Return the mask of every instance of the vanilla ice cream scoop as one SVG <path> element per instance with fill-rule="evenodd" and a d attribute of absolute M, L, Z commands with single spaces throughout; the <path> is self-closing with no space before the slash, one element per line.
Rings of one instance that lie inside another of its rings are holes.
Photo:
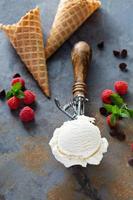
<path fill-rule="evenodd" d="M 74 165 L 80 165 L 85 167 L 89 164 L 95 165 L 99 165 L 102 159 L 105 152 L 107 152 L 108 144 L 107 140 L 101 137 L 100 130 L 95 124 L 95 118 L 85 117 L 85 104 L 87 101 L 86 97 L 87 89 L 86 80 L 88 72 L 88 67 L 90 63 L 92 55 L 92 50 L 90 46 L 85 42 L 78 42 L 74 47 L 72 51 L 72 60 L 74 72 L 73 98 L 73 101 L 69 103 L 62 107 L 60 103 L 56 98 L 55 102 L 58 108 L 69 117 L 73 120 L 65 122 L 60 128 L 58 128 L 55 130 L 52 138 L 49 143 L 51 147 L 52 152 L 56 159 L 67 167 L 70 167 Z"/>
<path fill-rule="evenodd" d="M 84 116 L 79 116 L 76 120 L 70 121 L 65 122 L 61 127 L 56 129 L 54 132 L 53 136 L 49 144 L 50 144 L 52 151 L 53 154 L 58 161 L 65 165 L 65 167 L 70 167 L 74 165 L 80 165 L 86 168 L 87 164 L 95 165 L 99 165 L 102 159 L 105 152 L 107 152 L 108 144 L 108 143 L 106 139 L 101 137 L 100 131 L 98 127 L 94 124 L 95 119 L 93 118 L 88 117 Z"/>

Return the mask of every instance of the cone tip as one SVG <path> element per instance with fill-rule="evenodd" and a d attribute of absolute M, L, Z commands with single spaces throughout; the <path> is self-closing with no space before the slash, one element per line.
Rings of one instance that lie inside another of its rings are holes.
<path fill-rule="evenodd" d="M 97 2 L 100 8 L 102 5 L 102 4 L 100 0 L 97 0 Z"/>
<path fill-rule="evenodd" d="M 94 3 L 99 7 L 101 7 L 102 4 L 100 0 L 94 0 Z"/>
<path fill-rule="evenodd" d="M 40 12 L 40 9 L 38 5 L 36 7 L 27 12 L 27 13 L 35 11 Z"/>
<path fill-rule="evenodd" d="M 44 95 L 49 99 L 51 98 L 51 92 L 49 88 L 49 83 L 48 85 L 44 87 L 40 84 L 39 85 L 42 90 Z"/>
<path fill-rule="evenodd" d="M 51 100 L 51 97 L 50 96 L 46 96 L 48 100 Z"/>
<path fill-rule="evenodd" d="M 38 5 L 34 8 L 37 10 L 40 10 L 39 6 Z"/>
<path fill-rule="evenodd" d="M 49 99 L 50 101 L 51 97 L 50 91 L 44 91 L 44 95 L 48 98 L 46 99 Z"/>
<path fill-rule="evenodd" d="M 98 7 L 96 8 L 100 8 L 102 4 L 100 0 L 87 0 L 90 5 L 91 3 L 96 6 Z"/>

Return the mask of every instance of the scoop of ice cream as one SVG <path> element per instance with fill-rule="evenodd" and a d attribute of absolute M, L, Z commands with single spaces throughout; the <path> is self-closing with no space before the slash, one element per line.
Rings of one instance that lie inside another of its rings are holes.
<path fill-rule="evenodd" d="M 81 165 L 85 168 L 88 164 L 99 165 L 103 157 L 103 153 L 107 152 L 108 144 L 107 140 L 105 138 L 101 138 L 101 136 L 99 128 L 94 124 L 95 120 L 96 119 L 84 116 L 79 116 L 78 118 L 72 121 L 68 121 L 64 123 L 61 127 L 56 129 L 54 132 L 53 136 L 49 143 L 51 147 L 53 155 L 54 155 L 56 159 L 67 167 L 69 167 L 75 165 Z"/>

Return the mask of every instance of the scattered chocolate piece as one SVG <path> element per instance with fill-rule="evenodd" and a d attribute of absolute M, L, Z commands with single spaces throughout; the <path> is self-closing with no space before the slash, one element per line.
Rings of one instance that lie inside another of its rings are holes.
<path fill-rule="evenodd" d="M 3 88 L 0 92 L 0 98 L 3 99 L 6 97 L 6 93 L 4 89 Z"/>
<path fill-rule="evenodd" d="M 128 55 L 128 53 L 126 49 L 123 49 L 121 52 L 121 56 L 122 58 L 126 58 Z"/>
<path fill-rule="evenodd" d="M 121 70 L 122 71 L 127 71 L 127 64 L 125 63 L 121 63 L 120 62 L 119 67 Z"/>
<path fill-rule="evenodd" d="M 104 41 L 102 41 L 98 43 L 97 46 L 101 51 L 104 47 Z"/>
<path fill-rule="evenodd" d="M 118 58 L 119 56 L 120 58 L 120 51 L 116 50 L 113 50 L 113 52 L 114 56 Z"/>
<path fill-rule="evenodd" d="M 129 165 L 133 167 L 133 158 L 130 158 L 128 161 Z"/>
<path fill-rule="evenodd" d="M 24 85 L 21 90 L 24 91 L 26 90 L 26 87 Z"/>
<path fill-rule="evenodd" d="M 17 73 L 13 75 L 13 78 L 21 77 L 22 76 L 18 73 Z"/>
<path fill-rule="evenodd" d="M 110 133 L 109 131 L 110 136 L 115 137 L 117 136 L 117 133 L 115 129 L 111 129 Z"/>
<path fill-rule="evenodd" d="M 121 130 L 118 124 L 117 126 L 111 129 L 109 133 L 112 137 L 116 137 L 119 141 L 124 141 L 126 138 L 126 134 L 125 136 L 124 131 Z"/>
<path fill-rule="evenodd" d="M 126 139 L 126 134 L 125 136 L 124 132 L 118 132 L 116 137 L 117 137 L 118 140 L 123 141 Z"/>
<path fill-rule="evenodd" d="M 108 114 L 105 108 L 103 107 L 102 106 L 99 110 L 100 114 L 104 116 L 107 116 Z"/>

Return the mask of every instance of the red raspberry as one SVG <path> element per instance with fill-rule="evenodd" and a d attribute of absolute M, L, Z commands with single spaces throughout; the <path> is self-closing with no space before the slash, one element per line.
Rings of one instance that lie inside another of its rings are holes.
<path fill-rule="evenodd" d="M 133 142 L 131 145 L 131 150 L 133 153 Z"/>
<path fill-rule="evenodd" d="M 19 108 L 20 104 L 20 100 L 14 96 L 12 97 L 8 100 L 7 99 L 7 103 L 9 107 L 11 110 L 15 110 Z"/>
<path fill-rule="evenodd" d="M 24 94 L 25 96 L 23 100 L 26 105 L 30 105 L 31 104 L 35 101 L 36 97 L 35 93 L 31 92 L 33 91 L 27 90 L 23 92 L 25 93 Z"/>
<path fill-rule="evenodd" d="M 114 128 L 116 126 L 116 122 L 113 126 L 111 123 L 111 115 L 109 115 L 108 117 L 107 115 L 106 121 L 110 128 Z"/>
<path fill-rule="evenodd" d="M 21 83 L 23 87 L 25 86 L 25 82 L 24 79 L 20 78 L 22 77 L 16 77 L 18 78 L 13 78 L 11 84 L 11 85 L 15 85 L 14 84 L 19 82 L 20 83 Z"/>
<path fill-rule="evenodd" d="M 21 121 L 25 122 L 29 122 L 33 120 L 35 116 L 34 110 L 32 109 L 28 106 L 27 106 L 23 108 L 20 112 L 19 116 L 21 120 Z"/>
<path fill-rule="evenodd" d="M 127 94 L 128 90 L 128 83 L 124 81 L 116 81 L 114 85 L 114 87 L 117 93 L 121 95 L 123 95 Z"/>
<path fill-rule="evenodd" d="M 115 93 L 112 91 L 113 90 L 107 89 L 103 91 L 101 95 L 102 101 L 107 104 L 111 104 L 111 100 L 110 96 Z"/>

